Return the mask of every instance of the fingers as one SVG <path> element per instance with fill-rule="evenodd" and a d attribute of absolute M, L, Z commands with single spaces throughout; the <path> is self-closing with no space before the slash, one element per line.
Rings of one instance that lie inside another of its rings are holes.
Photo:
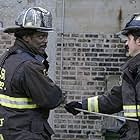
<path fill-rule="evenodd" d="M 72 115 L 77 115 L 77 114 L 81 112 L 79 111 L 74 109 L 77 108 L 81 109 L 82 108 L 82 104 L 76 101 L 72 101 L 72 102 L 65 104 L 64 108 L 70 113 L 74 114 Z"/>

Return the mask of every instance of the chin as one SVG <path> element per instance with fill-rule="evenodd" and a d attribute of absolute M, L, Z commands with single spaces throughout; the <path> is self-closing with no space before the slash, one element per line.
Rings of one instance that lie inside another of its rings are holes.
<path fill-rule="evenodd" d="M 40 51 L 38 52 L 42 55 L 44 55 L 45 51 Z"/>

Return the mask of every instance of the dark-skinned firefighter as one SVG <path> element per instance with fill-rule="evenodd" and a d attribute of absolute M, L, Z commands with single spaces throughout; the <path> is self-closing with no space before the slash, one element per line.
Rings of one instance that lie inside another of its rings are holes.
<path fill-rule="evenodd" d="M 15 22 L 16 26 L 12 27 L 5 28 L 3 31 L 6 33 L 14 33 L 15 39 L 14 45 L 7 50 L 0 59 L 0 140 L 50 140 L 53 133 L 54 133 L 48 122 L 49 112 L 53 109 L 59 106 L 63 101 L 63 95 L 61 90 L 49 77 L 47 73 L 48 71 L 49 65 L 47 60 L 47 56 L 45 52 L 46 47 L 48 42 L 48 33 L 53 30 L 52 25 L 52 16 L 50 12 L 40 7 L 33 7 L 25 10 L 20 14 Z"/>

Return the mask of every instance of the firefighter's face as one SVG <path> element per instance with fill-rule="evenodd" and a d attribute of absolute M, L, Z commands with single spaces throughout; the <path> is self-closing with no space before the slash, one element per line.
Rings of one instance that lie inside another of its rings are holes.
<path fill-rule="evenodd" d="M 140 37 L 135 40 L 133 35 L 129 34 L 131 35 L 128 35 L 128 38 L 126 42 L 126 45 L 128 48 L 129 55 L 133 57 L 140 53 Z"/>
<path fill-rule="evenodd" d="M 30 46 L 31 44 L 32 48 L 33 46 L 35 50 L 36 49 L 39 53 L 44 54 L 45 50 L 46 46 L 47 48 L 48 38 L 48 33 L 37 32 L 35 33 L 31 36 L 26 37 L 26 40 Z"/>

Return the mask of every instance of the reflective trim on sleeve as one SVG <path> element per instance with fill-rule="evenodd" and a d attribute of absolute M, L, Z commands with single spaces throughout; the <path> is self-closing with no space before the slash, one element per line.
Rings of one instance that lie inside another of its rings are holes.
<path fill-rule="evenodd" d="M 123 105 L 124 115 L 126 117 L 137 117 L 137 114 L 138 114 L 139 118 L 140 116 L 140 105 L 137 105 L 138 113 L 137 113 L 136 108 L 136 105 Z"/>
<path fill-rule="evenodd" d="M 88 98 L 88 111 L 91 112 L 99 112 L 98 101 L 98 96 L 93 96 L 95 97 Z"/>
<path fill-rule="evenodd" d="M 38 106 L 32 102 L 32 99 L 28 98 L 19 98 L 11 97 L 6 95 L 0 94 L 0 105 L 3 106 L 11 108 L 22 109 L 29 109 L 38 108 Z"/>
<path fill-rule="evenodd" d="M 3 136 L 4 135 L 0 134 L 0 140 L 4 140 Z"/>

